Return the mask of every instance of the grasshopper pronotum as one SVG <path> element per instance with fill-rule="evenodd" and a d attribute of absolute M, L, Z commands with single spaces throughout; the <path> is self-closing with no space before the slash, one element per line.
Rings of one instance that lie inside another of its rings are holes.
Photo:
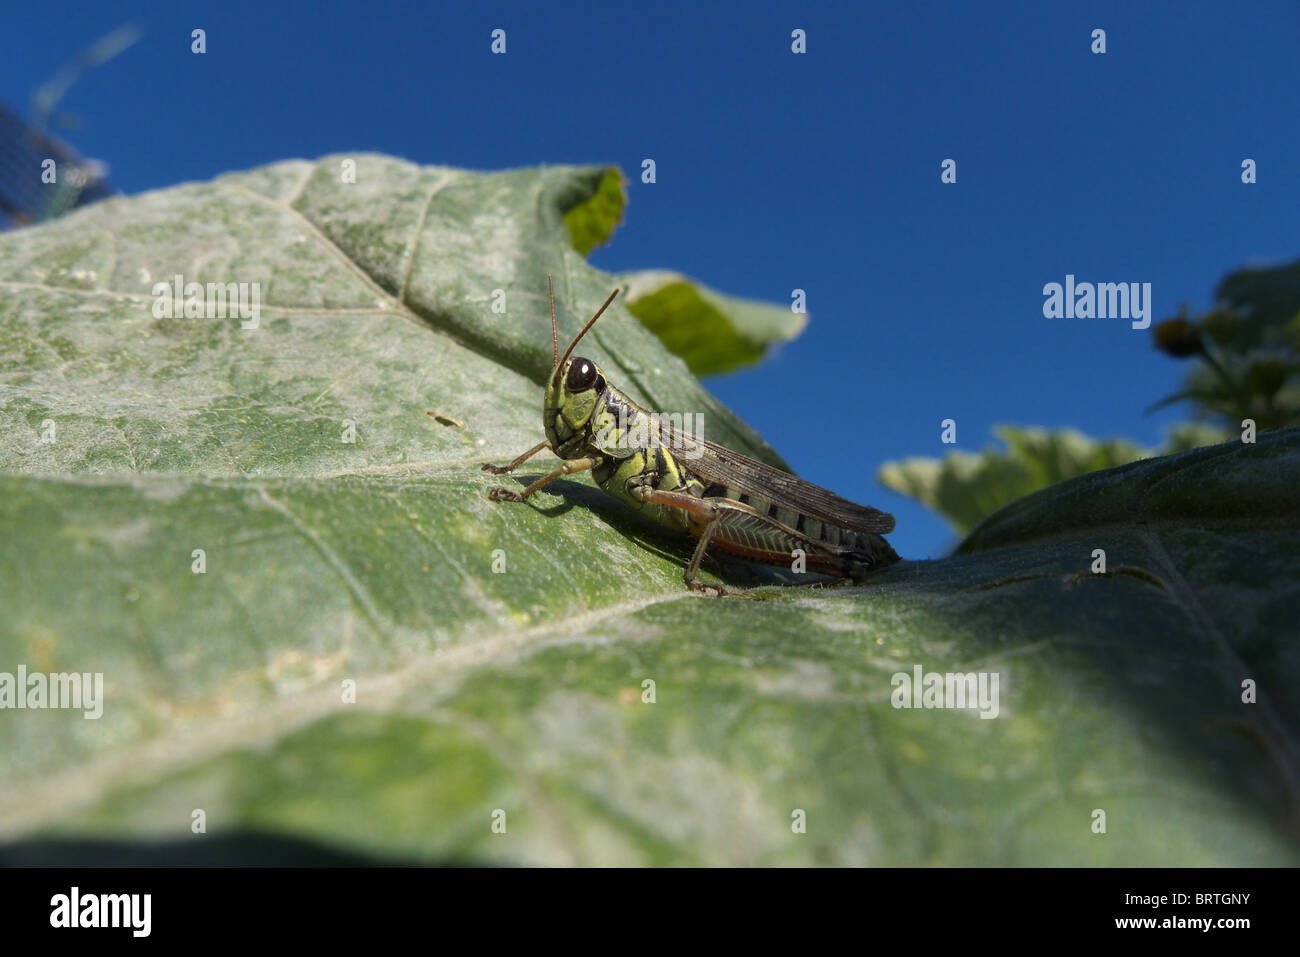
<path fill-rule="evenodd" d="M 668 425 L 608 384 L 600 368 L 590 359 L 572 355 L 573 349 L 620 292 L 614 291 L 560 357 L 552 283 L 550 286 L 554 354 L 553 371 L 547 383 L 543 406 L 545 440 L 504 466 L 484 465 L 483 469 L 497 475 L 511 472 L 535 454 L 547 448 L 564 460 L 560 466 L 519 492 L 494 487 L 491 499 L 521 502 L 555 479 L 590 469 L 597 484 L 606 492 L 670 528 L 690 534 L 698 540 L 683 579 L 690 588 L 719 595 L 728 593 L 722 586 L 697 582 L 694 577 L 708 548 L 762 564 L 791 566 L 797 549 L 803 553 L 807 572 L 854 580 L 900 559 L 882 535 L 894 530 L 893 516 L 846 500 L 825 489 Z"/>

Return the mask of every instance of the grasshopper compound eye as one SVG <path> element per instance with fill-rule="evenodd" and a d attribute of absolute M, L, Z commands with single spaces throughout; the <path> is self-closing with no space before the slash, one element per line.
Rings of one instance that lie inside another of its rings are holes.
<path fill-rule="evenodd" d="M 568 392 L 573 393 L 586 391 L 594 386 L 598 377 L 598 373 L 595 364 L 589 360 L 581 357 L 574 357 L 566 378 L 565 387 Z"/>

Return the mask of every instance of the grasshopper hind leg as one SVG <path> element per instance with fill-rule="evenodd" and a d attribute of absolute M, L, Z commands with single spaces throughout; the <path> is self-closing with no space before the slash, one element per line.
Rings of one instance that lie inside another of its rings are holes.
<path fill-rule="evenodd" d="M 720 585 L 696 582 L 696 575 L 709 543 L 720 521 L 716 516 L 704 529 L 697 543 L 690 562 L 684 573 L 685 584 L 692 590 L 721 597 L 734 593 Z"/>
<path fill-rule="evenodd" d="M 742 594 L 721 585 L 696 581 L 696 576 L 710 542 L 720 523 L 721 513 L 717 506 L 687 493 L 656 490 L 645 486 L 640 486 L 631 490 L 632 494 L 642 502 L 654 503 L 679 509 L 690 514 L 710 519 L 702 531 L 683 577 L 686 585 L 694 591 L 721 597 Z"/>

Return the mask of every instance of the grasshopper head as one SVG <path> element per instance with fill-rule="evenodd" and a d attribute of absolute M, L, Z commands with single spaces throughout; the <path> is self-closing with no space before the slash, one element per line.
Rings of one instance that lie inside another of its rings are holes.
<path fill-rule="evenodd" d="M 565 453 L 579 451 L 590 431 L 590 421 L 606 389 L 606 378 L 593 360 L 571 355 L 574 347 L 611 303 L 620 290 L 615 290 L 573 341 L 561 359 L 558 347 L 558 335 L 552 285 L 551 292 L 551 305 L 555 362 L 545 392 L 543 414 L 543 423 L 547 438 L 554 452 L 564 458 L 573 457 Z"/>
<path fill-rule="evenodd" d="M 543 422 L 547 437 L 557 454 L 568 444 L 578 445 L 590 430 L 590 421 L 606 389 L 606 378 L 593 360 L 574 355 L 564 363 L 556 367 L 547 387 L 544 402 Z"/>

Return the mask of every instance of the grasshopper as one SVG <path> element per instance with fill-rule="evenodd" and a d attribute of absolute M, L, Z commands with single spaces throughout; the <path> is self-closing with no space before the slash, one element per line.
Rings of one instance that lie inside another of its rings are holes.
<path fill-rule="evenodd" d="M 546 439 L 504 466 L 485 464 L 482 469 L 497 475 L 511 472 L 540 451 L 551 450 L 564 462 L 520 492 L 494 487 L 488 495 L 494 501 L 523 502 L 555 479 L 591 469 L 595 482 L 607 493 L 672 529 L 695 537 L 695 549 L 683 577 L 692 590 L 720 595 L 730 593 L 724 587 L 695 581 L 699 566 L 709 548 L 761 564 L 791 566 L 798 550 L 803 552 L 805 569 L 816 574 L 859 580 L 867 573 L 900 560 L 883 536 L 896 526 L 892 515 L 848 501 L 825 489 L 666 424 L 610 384 L 594 361 L 571 353 L 620 292 L 616 288 L 560 357 L 553 284 L 549 282 L 554 352 L 553 371 L 544 390 L 543 421 Z M 629 435 L 646 436 L 642 441 L 629 441 Z"/>

